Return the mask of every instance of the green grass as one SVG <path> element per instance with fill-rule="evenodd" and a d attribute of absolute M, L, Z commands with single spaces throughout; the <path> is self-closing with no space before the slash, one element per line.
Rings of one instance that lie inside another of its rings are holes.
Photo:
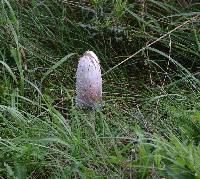
<path fill-rule="evenodd" d="M 92 5 L 84 8 L 82 3 L 75 11 L 67 5 L 55 0 L 42 1 L 36 0 L 27 1 L 23 0 L 0 0 L 0 7 L 0 148 L 0 177 L 5 178 L 162 178 L 200 178 L 200 93 L 199 89 L 200 23 L 200 17 L 199 4 L 192 1 L 191 6 L 178 2 L 164 3 L 152 0 L 141 4 L 129 1 L 91 1 Z M 86 50 L 93 50 L 101 61 L 103 77 L 103 97 L 105 105 L 101 111 L 96 111 L 93 117 L 76 108 L 74 103 L 75 93 L 75 75 L 78 59 Z"/>

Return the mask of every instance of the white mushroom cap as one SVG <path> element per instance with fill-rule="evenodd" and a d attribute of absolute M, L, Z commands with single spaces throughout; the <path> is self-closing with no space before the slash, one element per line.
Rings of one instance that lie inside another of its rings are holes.
<path fill-rule="evenodd" d="M 99 60 L 95 53 L 92 51 L 87 51 L 84 53 L 84 57 L 86 54 L 86 56 L 90 56 L 94 59 L 99 63 Z"/>
<path fill-rule="evenodd" d="M 79 60 L 76 76 L 76 105 L 81 108 L 94 108 L 98 107 L 101 103 L 102 97 L 102 84 L 101 71 L 98 57 L 96 55 L 93 51 L 86 51 L 82 57 Z"/>

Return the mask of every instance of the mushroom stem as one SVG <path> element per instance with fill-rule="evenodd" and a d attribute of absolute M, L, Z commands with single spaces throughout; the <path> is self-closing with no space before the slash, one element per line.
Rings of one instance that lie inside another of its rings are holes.
<path fill-rule="evenodd" d="M 95 134 L 95 123 L 96 125 L 95 120 L 95 111 L 93 110 L 89 110 L 91 111 L 87 111 L 87 115 L 88 119 L 87 121 L 89 125 L 92 129 Z"/>

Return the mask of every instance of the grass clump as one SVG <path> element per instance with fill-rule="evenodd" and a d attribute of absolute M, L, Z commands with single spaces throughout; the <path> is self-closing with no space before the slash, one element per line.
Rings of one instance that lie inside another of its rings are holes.
<path fill-rule="evenodd" d="M 0 0 L 0 129 L 0 175 L 4 178 L 108 178 L 200 178 L 200 157 L 199 143 L 200 135 L 199 80 L 199 18 L 199 4 L 193 1 L 186 5 L 182 1 L 164 2 L 151 0 L 138 2 L 124 1 L 96 1 L 68 4 L 56 0 L 42 1 L 16 1 Z M 86 50 L 92 50 L 97 54 L 101 62 L 103 77 L 103 96 L 105 103 L 104 109 L 95 112 L 95 125 L 83 111 L 76 109 L 74 104 L 75 88 L 75 75 L 78 59 Z"/>

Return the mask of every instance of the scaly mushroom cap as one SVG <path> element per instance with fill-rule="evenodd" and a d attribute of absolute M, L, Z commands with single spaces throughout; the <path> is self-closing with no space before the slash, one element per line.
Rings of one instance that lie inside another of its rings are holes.
<path fill-rule="evenodd" d="M 76 105 L 80 108 L 85 109 L 96 108 L 100 107 L 102 99 L 102 85 L 101 70 L 99 60 L 95 53 L 91 51 L 86 51 L 82 57 L 79 60 L 78 66 L 76 74 Z"/>

